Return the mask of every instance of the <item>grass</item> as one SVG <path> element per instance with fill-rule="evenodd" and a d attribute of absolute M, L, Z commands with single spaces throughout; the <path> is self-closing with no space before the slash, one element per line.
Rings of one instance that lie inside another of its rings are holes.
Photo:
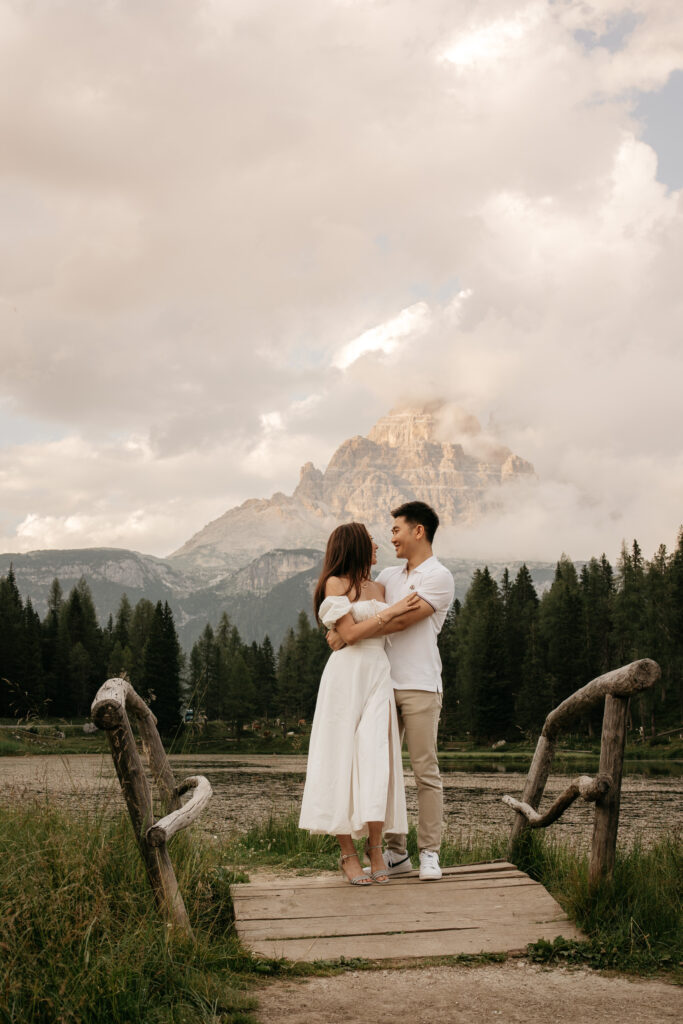
<path fill-rule="evenodd" d="M 66 725 L 58 722 L 53 725 L 26 725 L 0 726 L 0 757 L 37 754 L 93 754 L 104 753 L 108 751 L 106 736 L 102 731 L 88 735 L 83 734 L 81 726 Z"/>
<path fill-rule="evenodd" d="M 195 943 L 169 936 L 156 910 L 127 816 L 74 815 L 37 805 L 0 811 L 0 1021 L 5 1024 L 210 1024 L 254 1024 L 254 985 L 265 977 L 284 974 L 329 973 L 340 967 L 301 965 L 253 958 L 242 949 L 234 933 L 229 885 L 233 880 L 244 881 L 246 876 L 233 872 L 220 848 L 195 834 L 175 836 L 169 849 L 195 935 Z"/>
<path fill-rule="evenodd" d="M 0 756 L 16 756 L 25 752 L 25 748 L 20 741 L 13 739 L 4 739 L 0 739 Z"/>
<path fill-rule="evenodd" d="M 304 871 L 336 868 L 337 842 L 329 836 L 310 836 L 298 829 L 295 815 L 265 821 L 221 846 L 195 833 L 176 836 L 170 850 L 195 935 L 195 943 L 170 937 L 156 912 L 127 817 L 98 813 L 72 815 L 42 805 L 0 810 L 0 1021 L 9 1024 L 158 1024 L 252 1024 L 256 984 L 273 975 L 319 973 L 373 965 L 358 960 L 335 964 L 296 965 L 253 958 L 241 948 L 233 929 L 230 882 L 246 880 L 245 868 L 266 864 Z M 544 884 L 588 936 L 587 942 L 539 942 L 528 948 L 529 957 L 543 963 L 573 963 L 643 974 L 658 972 L 680 978 L 683 858 L 680 844 L 671 837 L 646 850 L 638 845 L 618 856 L 613 881 L 594 892 L 589 888 L 587 858 L 548 837 L 530 832 L 516 851 L 515 862 Z M 444 866 L 505 857 L 506 836 L 492 840 L 473 835 L 461 841 L 444 843 L 441 852 Z M 408 847 L 416 857 L 416 830 L 411 829 Z"/>
<path fill-rule="evenodd" d="M 588 941 L 580 942 L 557 939 L 552 943 L 542 941 L 529 947 L 529 956 L 540 962 L 581 964 L 639 974 L 670 972 L 674 980 L 683 981 L 683 848 L 678 835 L 672 834 L 646 848 L 637 842 L 626 851 L 618 850 L 612 880 L 592 888 L 588 878 L 589 857 L 537 832 L 526 832 L 513 855 L 515 863 L 547 888 L 586 935 Z"/>

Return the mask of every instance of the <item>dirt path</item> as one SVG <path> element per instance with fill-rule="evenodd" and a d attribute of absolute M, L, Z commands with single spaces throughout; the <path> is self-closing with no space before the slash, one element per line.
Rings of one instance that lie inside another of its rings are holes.
<path fill-rule="evenodd" d="M 683 998 L 680 989 L 662 982 L 611 977 L 585 970 L 547 969 L 521 961 L 509 961 L 504 964 L 473 967 L 453 966 L 425 967 L 400 970 L 358 971 L 336 976 L 273 983 L 259 993 L 258 1019 L 265 1024 L 327 1024 L 337 1021 L 347 1024 L 486 1024 L 499 1020 L 508 1024 L 631 1024 L 665 1024 L 683 1019 Z"/>

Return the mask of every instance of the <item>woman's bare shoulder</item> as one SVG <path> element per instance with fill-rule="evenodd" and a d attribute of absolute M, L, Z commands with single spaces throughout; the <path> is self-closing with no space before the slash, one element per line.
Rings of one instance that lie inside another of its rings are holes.
<path fill-rule="evenodd" d="M 325 586 L 325 596 L 346 596 L 349 588 L 348 580 L 339 577 L 331 576 L 327 580 Z"/>

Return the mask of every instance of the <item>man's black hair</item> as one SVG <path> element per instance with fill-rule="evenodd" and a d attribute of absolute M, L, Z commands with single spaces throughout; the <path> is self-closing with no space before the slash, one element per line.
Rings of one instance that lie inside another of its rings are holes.
<path fill-rule="evenodd" d="M 409 524 L 414 525 L 418 524 L 423 526 L 427 540 L 431 544 L 439 524 L 439 518 L 436 512 L 427 504 L 421 501 L 411 501 L 403 504 L 392 510 L 391 514 L 393 518 L 403 517 Z"/>

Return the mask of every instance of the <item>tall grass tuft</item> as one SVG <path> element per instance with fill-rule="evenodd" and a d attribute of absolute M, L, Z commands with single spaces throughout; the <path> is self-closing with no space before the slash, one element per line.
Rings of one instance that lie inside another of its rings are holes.
<path fill-rule="evenodd" d="M 298 827 L 298 816 L 293 812 L 280 817 L 271 815 L 242 834 L 232 837 L 224 847 L 225 856 L 233 863 L 245 866 L 262 864 L 277 865 L 284 868 L 331 870 L 336 867 L 339 856 L 339 847 L 335 837 L 327 835 L 311 835 Z"/>
<path fill-rule="evenodd" d="M 679 837 L 673 834 L 647 847 L 637 842 L 624 851 L 618 848 L 612 880 L 592 887 L 589 882 L 589 856 L 538 832 L 528 831 L 522 835 L 513 856 L 516 865 L 541 882 L 553 895 L 589 939 L 582 943 L 558 940 L 554 943 L 539 942 L 529 951 L 535 959 L 547 962 L 580 962 L 603 968 L 614 968 L 641 973 L 667 969 L 678 973 L 683 957 L 683 849 Z"/>
<path fill-rule="evenodd" d="M 230 875 L 207 844 L 179 835 L 170 849 L 196 937 L 195 943 L 170 938 L 153 905 L 150 890 L 128 820 L 69 815 L 44 807 L 0 810 L 0 1020 L 14 1024 L 53 1024 L 58 1021 L 116 1024 L 194 1024 L 200 1022 L 248 1024 L 255 1000 L 245 994 L 246 978 L 239 973 L 251 965 L 233 936 L 229 892 Z"/>

